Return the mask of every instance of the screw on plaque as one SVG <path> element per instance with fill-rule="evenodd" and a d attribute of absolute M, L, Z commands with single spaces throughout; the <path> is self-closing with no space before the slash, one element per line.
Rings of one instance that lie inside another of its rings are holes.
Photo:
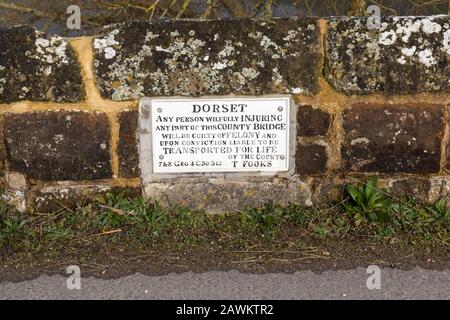
<path fill-rule="evenodd" d="M 282 154 L 280 157 L 281 160 L 284 160 L 285 158 L 284 154 L 283 156 Z"/>
<path fill-rule="evenodd" d="M 281 106 L 279 106 L 278 109 L 278 111 L 281 111 L 279 112 L 283 111 L 283 107 Z"/>
<path fill-rule="evenodd" d="M 157 108 L 157 112 L 160 113 L 162 112 L 162 108 L 158 107 L 160 108 Z"/>
<path fill-rule="evenodd" d="M 159 158 L 160 160 L 164 159 L 164 155 L 160 155 Z"/>

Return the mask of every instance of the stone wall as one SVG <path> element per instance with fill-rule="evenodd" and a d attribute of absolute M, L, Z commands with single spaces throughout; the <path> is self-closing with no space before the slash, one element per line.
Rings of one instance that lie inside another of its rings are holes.
<path fill-rule="evenodd" d="M 0 28 L 0 126 L 1 130 L 0 161 L 1 181 L 5 188 L 4 198 L 22 210 L 29 208 L 46 211 L 84 201 L 92 194 L 124 190 L 130 194 L 141 194 L 167 205 L 181 205 L 213 212 L 238 209 L 248 205 L 260 205 L 266 201 L 297 202 L 308 205 L 339 200 L 342 195 L 342 186 L 375 175 L 397 196 L 414 196 L 423 201 L 430 201 L 450 192 L 449 96 L 450 86 L 450 18 L 446 15 L 429 17 L 397 17 L 383 18 L 380 29 L 367 29 L 366 18 L 299 19 L 198 21 L 136 22 L 106 27 L 102 36 L 68 39 L 44 34 L 28 27 Z M 291 94 L 297 109 L 297 144 L 295 156 L 295 174 L 290 177 L 237 176 L 231 177 L 181 177 L 158 181 L 142 190 L 140 179 L 137 129 L 139 99 L 144 96 L 265 95 Z"/>

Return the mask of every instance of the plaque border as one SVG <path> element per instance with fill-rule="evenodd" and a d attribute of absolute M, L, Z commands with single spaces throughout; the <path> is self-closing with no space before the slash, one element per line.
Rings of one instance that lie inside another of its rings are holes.
<path fill-rule="evenodd" d="M 240 95 L 212 96 L 207 96 L 196 97 L 188 96 L 166 96 L 144 97 L 140 99 L 138 117 L 138 130 L 137 134 L 138 140 L 139 162 L 140 176 L 143 186 L 147 183 L 158 182 L 163 180 L 179 178 L 224 178 L 232 180 L 240 180 L 251 177 L 260 177 L 265 180 L 275 177 L 288 178 L 295 174 L 295 156 L 297 141 L 296 132 L 297 120 L 296 122 L 297 108 L 296 104 L 291 95 L 268 95 L 254 96 Z M 153 147 L 151 103 L 154 100 L 169 100 L 173 101 L 180 100 L 191 100 L 195 101 L 202 100 L 218 100 L 237 99 L 250 100 L 281 99 L 287 99 L 288 108 L 287 117 L 288 117 L 287 148 L 288 167 L 285 171 L 224 171 L 190 172 L 155 173 L 153 170 Z"/>

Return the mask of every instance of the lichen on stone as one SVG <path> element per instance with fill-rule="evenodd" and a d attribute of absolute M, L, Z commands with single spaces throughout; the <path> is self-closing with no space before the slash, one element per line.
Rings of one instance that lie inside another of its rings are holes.
<path fill-rule="evenodd" d="M 252 19 L 199 21 L 133 22 L 109 27 L 104 35 L 94 39 L 95 59 L 94 63 L 96 79 L 103 96 L 115 100 L 137 99 L 145 95 L 150 96 L 184 95 L 193 96 L 209 94 L 230 94 L 297 93 L 309 94 L 317 92 L 320 60 L 319 34 L 315 19 L 279 19 L 269 22 Z"/>
<path fill-rule="evenodd" d="M 380 29 L 369 29 L 367 25 L 367 18 L 356 17 L 338 18 L 332 18 L 329 22 L 329 28 L 326 39 L 326 77 L 335 88 L 348 94 L 361 94 L 378 92 L 403 94 L 421 92 L 448 91 L 450 87 L 449 45 L 450 29 L 450 21 L 447 15 L 424 17 L 390 17 L 382 18 Z"/>
<path fill-rule="evenodd" d="M 69 60 L 66 54 L 67 42 L 63 40 L 60 36 L 50 36 L 49 39 L 45 38 L 41 32 L 35 30 L 36 36 L 35 44 L 36 46 L 36 55 L 32 57 L 48 64 L 54 64 L 58 65 L 63 64 L 68 64 Z"/>
<path fill-rule="evenodd" d="M 30 27 L 24 26 L 16 26 L 18 27 L 0 28 L 0 48 L 2 48 L 2 55 L 0 55 L 0 102 L 6 103 L 24 99 L 35 100 L 68 101 L 72 102 L 81 100 L 84 93 L 80 66 L 77 60 L 75 53 L 66 40 L 59 36 L 45 34 Z"/>

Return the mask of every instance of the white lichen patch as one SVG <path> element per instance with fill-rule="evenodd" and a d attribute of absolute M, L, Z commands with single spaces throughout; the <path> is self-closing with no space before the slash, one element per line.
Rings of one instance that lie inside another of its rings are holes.
<path fill-rule="evenodd" d="M 278 68 L 276 67 L 272 69 L 272 82 L 273 82 L 275 86 L 281 85 L 283 82 L 283 78 L 279 72 Z M 287 91 L 289 90 L 287 89 L 286 89 Z"/>
<path fill-rule="evenodd" d="M 60 134 L 55 134 L 53 137 L 53 141 L 57 144 L 59 144 L 64 141 L 64 135 Z"/>
<path fill-rule="evenodd" d="M 116 52 L 114 48 L 110 47 L 106 47 L 104 50 L 105 54 L 105 58 L 108 59 L 112 59 L 116 54 Z"/>
<path fill-rule="evenodd" d="M 27 96 L 27 92 L 28 94 L 31 90 L 31 88 L 24 86 L 20 89 L 19 96 L 19 98 L 24 98 Z"/>
<path fill-rule="evenodd" d="M 450 55 L 450 28 L 443 33 L 443 39 L 442 43 L 443 47 L 442 50 L 446 52 L 447 55 Z M 447 27 L 448 29 L 448 24 Z"/>
<path fill-rule="evenodd" d="M 410 90 L 423 91 L 436 91 L 448 88 L 450 84 L 450 80 L 442 81 L 448 74 L 448 56 L 450 52 L 450 36 L 448 16 L 419 17 L 405 17 L 383 18 L 380 30 L 368 31 L 365 18 L 348 18 L 332 20 L 329 24 L 327 39 L 327 55 L 331 72 L 326 76 L 334 85 L 349 93 L 382 91 L 388 88 L 406 93 Z M 418 72 L 423 75 L 420 77 L 413 76 Z M 413 66 L 418 70 L 410 70 Z M 397 69 L 396 64 L 402 67 Z"/>
<path fill-rule="evenodd" d="M 263 32 L 251 32 L 247 34 L 249 38 L 257 40 L 263 52 L 269 55 L 272 59 L 277 60 L 282 58 L 286 56 L 287 51 L 291 48 L 295 48 L 295 46 L 300 45 L 300 40 L 299 33 L 301 30 L 300 26 L 297 30 L 288 30 L 287 35 L 281 38 L 285 43 L 278 43 L 262 33 Z M 293 57 L 299 57 L 298 51 L 294 50 L 289 55 Z M 306 35 L 301 44 L 306 44 L 306 40 L 310 40 L 310 35 Z M 311 24 L 308 26 L 308 30 L 314 30 L 315 26 Z"/>
<path fill-rule="evenodd" d="M 295 87 L 297 88 L 292 88 L 291 91 L 291 93 L 296 94 L 300 94 L 304 93 L 304 89 L 303 89 L 299 87 Z"/>
<path fill-rule="evenodd" d="M 50 65 L 48 66 L 44 69 L 44 75 L 49 76 L 51 74 L 52 70 L 52 66 Z"/>
<path fill-rule="evenodd" d="M 442 43 L 442 50 L 447 52 L 448 47 L 449 25 L 447 24 L 442 25 L 434 21 L 434 17 L 419 18 L 417 19 L 409 17 L 407 18 L 394 20 L 396 29 L 383 32 L 380 37 L 379 43 L 386 45 L 393 45 L 398 37 L 406 44 L 415 41 L 415 45 L 401 48 L 401 56 L 395 59 L 401 64 L 406 64 L 408 57 L 411 63 L 420 63 L 428 67 L 436 64 L 437 63 L 434 50 L 432 49 L 433 42 L 424 39 L 424 36 L 438 36 L 442 33 L 443 40 Z M 445 31 L 442 29 L 448 29 Z"/>
<path fill-rule="evenodd" d="M 423 50 L 418 52 L 417 54 L 419 62 L 429 67 L 437 63 L 434 57 L 433 56 L 433 52 L 429 49 L 425 49 Z"/>
<path fill-rule="evenodd" d="M 260 73 L 260 72 L 254 69 L 250 68 L 243 68 L 241 72 L 242 75 L 246 78 L 252 80 L 256 79 Z"/>
<path fill-rule="evenodd" d="M 62 37 L 58 36 L 52 36 L 48 39 L 43 37 L 42 33 L 36 30 L 36 36 L 35 45 L 37 54 L 32 58 L 34 58 L 48 64 L 68 64 L 69 60 L 66 54 L 67 47 L 67 43 Z M 28 54 L 31 55 L 32 53 L 28 51 Z"/>
<path fill-rule="evenodd" d="M 15 207 L 18 211 L 23 213 L 26 212 L 26 194 L 25 190 L 15 190 L 7 189 L 1 196 L 2 201 L 6 202 L 9 205 Z"/>
<path fill-rule="evenodd" d="M 161 52 L 165 52 L 169 53 L 172 52 L 168 49 L 162 48 L 164 47 L 157 45 L 159 46 L 155 46 L 155 50 Z"/>
<path fill-rule="evenodd" d="M 409 19 L 407 20 L 406 20 L 402 23 L 397 23 L 396 25 L 397 29 L 396 30 L 396 34 L 399 34 L 403 42 L 406 43 L 408 42 L 412 34 L 415 33 L 419 32 L 422 25 L 422 24 L 421 20 L 413 21 Z M 388 25 L 386 22 L 385 24 L 386 28 Z"/>
<path fill-rule="evenodd" d="M 401 57 L 397 59 L 397 62 L 403 65 L 406 64 L 406 61 L 404 56 L 401 56 Z"/>
<path fill-rule="evenodd" d="M 235 49 L 233 45 L 231 40 L 226 40 L 225 43 L 224 48 L 218 53 L 218 57 L 221 59 L 231 56 L 235 51 Z"/>
<path fill-rule="evenodd" d="M 403 65 L 407 63 L 406 57 L 412 57 L 416 51 L 416 46 L 412 46 L 411 48 L 402 48 L 401 51 L 402 55 L 401 57 L 397 59 L 397 62 Z"/>
<path fill-rule="evenodd" d="M 405 56 L 409 57 L 413 56 L 416 51 L 416 46 L 412 46 L 411 48 L 403 48 L 401 49 L 401 53 Z"/>
<path fill-rule="evenodd" d="M 429 19 L 424 19 L 420 22 L 422 22 L 422 30 L 427 34 L 437 33 L 441 31 L 442 28 L 441 27 L 439 24 L 434 22 Z"/>
<path fill-rule="evenodd" d="M 6 84 L 7 82 L 6 78 L 0 78 L 0 94 L 3 93 L 4 89 L 2 85 L 2 84 Z"/>
<path fill-rule="evenodd" d="M 379 43 L 386 46 L 389 46 L 395 43 L 397 39 L 397 35 L 396 34 L 393 30 L 389 30 L 382 33 L 379 40 Z"/>
<path fill-rule="evenodd" d="M 148 31 L 146 34 L 145 39 L 144 37 L 145 41 L 146 42 L 147 42 L 151 40 L 155 39 L 159 37 L 159 35 L 152 33 L 154 32 Z"/>
<path fill-rule="evenodd" d="M 296 30 L 289 30 L 287 36 L 282 39 L 285 41 L 291 41 L 295 39 L 296 36 L 297 38 L 298 31 Z"/>
<path fill-rule="evenodd" d="M 222 62 L 217 62 L 213 64 L 212 68 L 215 70 L 222 70 L 226 68 L 227 66 L 227 64 Z"/>
<path fill-rule="evenodd" d="M 104 53 L 106 59 L 110 59 L 114 57 L 116 53 L 115 49 L 112 47 L 119 45 L 119 44 L 120 43 L 115 40 L 115 35 L 119 34 L 119 30 L 113 30 L 104 38 L 95 38 L 93 44 L 94 48 Z"/>
<path fill-rule="evenodd" d="M 233 56 L 236 52 L 235 48 L 232 44 L 232 40 L 225 40 L 225 43 L 223 49 L 218 53 L 217 57 L 220 61 L 218 62 L 213 65 L 213 69 L 218 70 L 222 70 L 226 68 L 227 66 L 230 67 L 234 65 L 235 64 L 235 60 L 229 60 L 229 57 Z M 209 60 L 209 55 L 208 58 Z"/>
<path fill-rule="evenodd" d="M 356 138 L 351 141 L 350 144 L 353 146 L 357 144 L 369 144 L 370 142 L 370 140 L 368 138 L 364 137 L 358 137 L 360 138 Z"/>
<path fill-rule="evenodd" d="M 271 47 L 276 50 L 277 48 L 278 50 L 278 46 L 275 42 L 265 35 L 263 35 L 262 40 L 261 39 L 260 44 L 263 48 L 268 49 Z"/>

